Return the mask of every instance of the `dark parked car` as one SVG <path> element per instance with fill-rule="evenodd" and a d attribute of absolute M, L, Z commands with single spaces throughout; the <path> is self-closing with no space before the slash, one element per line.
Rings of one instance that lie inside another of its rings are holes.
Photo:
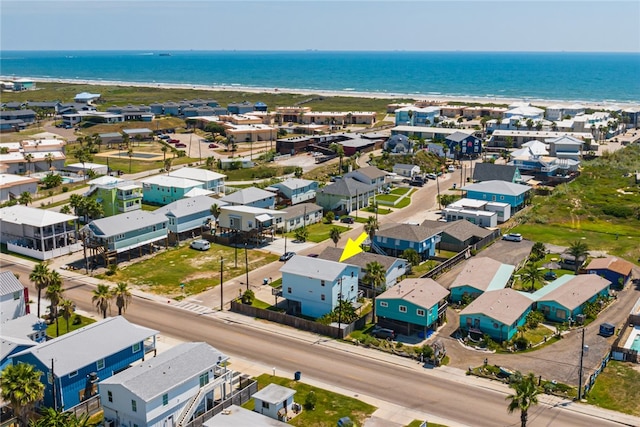
<path fill-rule="evenodd" d="M 171 138 L 167 140 L 167 142 L 172 144 L 179 143 L 180 141 L 176 139 Z"/>
<path fill-rule="evenodd" d="M 556 273 L 552 271 L 549 271 L 544 274 L 544 279 L 547 280 L 553 280 L 557 279 L 557 275 Z"/>
<path fill-rule="evenodd" d="M 424 183 L 422 180 L 411 180 L 409 183 L 410 187 L 411 186 L 423 187 Z"/>
<path fill-rule="evenodd" d="M 392 329 L 380 328 L 376 327 L 371 331 L 371 335 L 377 338 L 393 340 L 395 337 L 395 333 Z"/>
<path fill-rule="evenodd" d="M 208 148 L 218 148 L 218 145 L 214 143 L 212 143 L 208 145 Z"/>
<path fill-rule="evenodd" d="M 186 144 L 182 143 L 176 143 L 175 146 L 177 148 L 185 148 L 187 147 Z"/>
<path fill-rule="evenodd" d="M 342 217 L 340 220 L 341 223 L 349 224 L 353 224 L 354 223 L 354 219 L 350 217 Z"/>
<path fill-rule="evenodd" d="M 285 252 L 279 259 L 279 260 L 284 262 L 289 260 L 290 259 L 297 254 L 294 252 Z"/>

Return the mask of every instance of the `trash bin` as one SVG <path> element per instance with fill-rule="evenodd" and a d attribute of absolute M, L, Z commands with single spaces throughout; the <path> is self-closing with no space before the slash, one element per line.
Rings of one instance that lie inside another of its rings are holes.
<path fill-rule="evenodd" d="M 300 371 L 296 371 L 294 374 L 294 379 L 295 381 L 299 381 L 301 378 L 301 373 Z"/>

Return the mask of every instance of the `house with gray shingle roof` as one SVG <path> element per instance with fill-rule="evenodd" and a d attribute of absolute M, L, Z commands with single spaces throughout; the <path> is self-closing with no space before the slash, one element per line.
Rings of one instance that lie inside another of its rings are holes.
<path fill-rule="evenodd" d="M 101 320 L 13 355 L 13 363 L 28 363 L 34 365 L 37 370 L 41 372 L 41 382 L 45 385 L 44 400 L 44 407 L 56 407 L 64 410 L 74 407 L 84 400 L 97 394 L 97 381 L 107 379 L 117 372 L 127 368 L 133 363 L 144 359 L 146 354 L 155 351 L 155 346 L 157 331 L 130 323 L 122 315 Z M 49 376 L 53 376 L 53 382 L 48 381 Z M 57 401 L 54 406 L 53 398 L 54 394 Z"/>
<path fill-rule="evenodd" d="M 354 265 L 305 256 L 296 255 L 289 260 L 281 267 L 282 279 L 282 295 L 289 301 L 288 310 L 294 314 L 301 314 L 316 318 L 320 317 L 334 310 L 340 301 L 356 302 L 358 295 L 358 285 L 359 267 Z"/>
<path fill-rule="evenodd" d="M 438 245 L 438 249 L 459 252 L 470 246 L 479 249 L 494 240 L 492 239 L 486 239 L 493 234 L 498 237 L 499 233 L 476 225 L 466 220 L 459 220 L 451 222 L 443 222 L 439 221 L 425 220 L 421 225 L 442 230 L 441 240 Z M 485 245 L 478 247 L 474 246 L 479 242 L 483 242 Z"/>
<path fill-rule="evenodd" d="M 171 425 L 186 425 L 195 418 L 195 414 L 211 411 L 217 400 L 225 400 L 231 396 L 234 372 L 225 366 L 229 357 L 205 342 L 190 342 L 180 344 L 100 382 L 99 389 L 105 420 L 112 420 L 122 425 L 154 426 Z"/>
<path fill-rule="evenodd" d="M 381 170 L 374 166 L 366 166 L 368 167 L 361 168 L 345 174 L 344 178 L 352 178 L 356 180 L 365 184 L 374 186 L 376 190 L 381 191 L 385 185 L 385 178 L 388 172 Z"/>
<path fill-rule="evenodd" d="M 409 278 L 403 280 L 377 297 L 376 302 L 376 312 L 379 325 L 407 335 L 411 335 L 416 332 L 422 332 L 425 336 L 427 329 L 442 323 L 445 315 L 449 291 L 432 279 L 418 278 Z"/>
<path fill-rule="evenodd" d="M 274 188 L 292 205 L 309 201 L 315 200 L 318 188 L 318 184 L 316 181 L 294 178 L 290 178 L 281 182 L 273 184 L 270 187 Z"/>
<path fill-rule="evenodd" d="M 322 207 L 313 203 L 301 203 L 286 208 L 286 213 L 284 217 L 284 228 L 286 232 L 292 231 L 298 228 L 312 224 L 319 223 L 323 217 L 323 211 Z"/>
<path fill-rule="evenodd" d="M 436 245 L 441 241 L 441 230 L 422 225 L 389 223 L 382 226 L 374 235 L 374 244 L 388 255 L 397 257 L 401 256 L 403 251 L 407 249 L 412 249 L 416 251 L 423 261 L 435 255 L 435 251 Z"/>
<path fill-rule="evenodd" d="M 367 207 L 369 204 L 369 199 L 374 196 L 376 190 L 375 186 L 363 183 L 352 178 L 346 177 L 319 189 L 316 194 L 316 203 L 324 208 L 325 212 L 332 211 L 340 214 L 347 213 Z"/>
<path fill-rule="evenodd" d="M 516 166 L 510 165 L 505 165 L 489 163 L 476 163 L 473 172 L 473 181 L 478 182 L 491 181 L 495 180 L 515 183 L 519 183 L 522 178 L 519 170 Z"/>
<path fill-rule="evenodd" d="M 386 273 L 386 280 L 385 287 L 389 288 L 395 285 L 400 278 L 409 272 L 410 266 L 405 259 L 392 257 L 369 252 L 361 252 L 347 259 L 349 263 L 360 267 L 360 271 L 359 280 L 361 284 L 366 274 L 366 270 L 368 263 L 377 262 L 382 265 Z M 318 258 L 332 261 L 339 262 L 343 252 L 343 248 L 331 247 L 327 247 L 319 254 Z"/>
<path fill-rule="evenodd" d="M 219 199 L 233 206 L 247 206 L 266 209 L 275 209 L 275 193 L 254 187 L 248 187 L 227 195 Z"/>
<path fill-rule="evenodd" d="M 451 296 L 452 301 L 457 302 L 462 301 L 464 295 L 468 295 L 472 298 L 476 298 L 485 292 L 502 289 L 508 284 L 515 269 L 513 265 L 504 264 L 489 257 L 473 257 L 464 264 L 464 268 L 458 275 L 450 286 Z"/>

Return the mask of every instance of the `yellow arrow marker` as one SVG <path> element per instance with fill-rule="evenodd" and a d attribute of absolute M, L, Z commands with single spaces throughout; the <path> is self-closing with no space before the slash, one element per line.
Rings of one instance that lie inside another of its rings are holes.
<path fill-rule="evenodd" d="M 363 232 L 355 241 L 349 238 L 341 256 L 339 262 L 341 262 L 363 251 L 363 250 L 360 246 L 367 238 L 368 236 L 366 232 Z"/>

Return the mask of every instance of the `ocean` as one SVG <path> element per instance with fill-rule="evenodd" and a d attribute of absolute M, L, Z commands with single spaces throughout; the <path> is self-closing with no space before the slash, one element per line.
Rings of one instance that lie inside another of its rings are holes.
<path fill-rule="evenodd" d="M 640 53 L 570 53 L 464 52 L 403 52 L 253 51 L 187 51 L 165 52 L 114 51 L 2 51 L 0 59 L 0 75 L 19 77 L 200 85 L 226 87 L 251 87 L 283 90 L 292 89 L 309 91 L 318 90 L 406 95 L 423 98 L 431 96 L 470 96 L 490 99 L 509 98 L 528 100 L 640 103 Z"/>

